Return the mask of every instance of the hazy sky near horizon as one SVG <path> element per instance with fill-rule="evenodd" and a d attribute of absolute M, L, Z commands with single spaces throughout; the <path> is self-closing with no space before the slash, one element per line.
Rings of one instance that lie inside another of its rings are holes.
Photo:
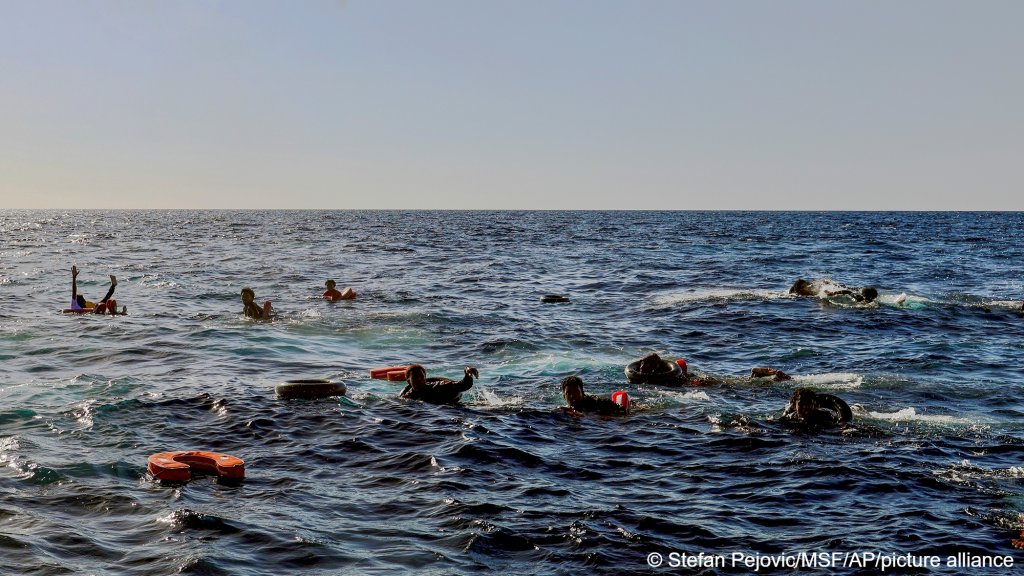
<path fill-rule="evenodd" d="M 1024 1 L 782 1 L 356 0 L 258 1 L 0 0 L 0 208 L 455 208 L 618 209 L 1024 209 L 1021 188 L 1024 160 Z"/>

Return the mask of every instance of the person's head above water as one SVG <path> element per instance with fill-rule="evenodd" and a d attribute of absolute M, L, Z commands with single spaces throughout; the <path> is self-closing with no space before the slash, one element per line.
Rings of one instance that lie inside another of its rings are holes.
<path fill-rule="evenodd" d="M 645 374 L 654 374 L 666 371 L 665 370 L 665 361 L 656 353 L 650 353 L 641 359 L 638 368 L 638 372 Z"/>
<path fill-rule="evenodd" d="M 411 385 L 413 389 L 419 389 L 426 385 L 426 372 L 424 367 L 418 364 L 412 364 L 408 366 L 406 374 L 406 381 Z"/>
<path fill-rule="evenodd" d="M 562 394 L 566 401 L 570 406 L 584 398 L 583 382 L 582 379 L 577 376 L 569 376 L 562 380 L 561 385 Z"/>
<path fill-rule="evenodd" d="M 255 295 L 254 290 L 248 287 L 246 287 L 241 290 L 241 300 L 246 304 L 250 303 L 254 301 Z"/>
<path fill-rule="evenodd" d="M 874 301 L 878 296 L 878 291 L 873 287 L 865 287 L 860 290 L 860 294 L 863 298 L 864 302 L 868 303 Z"/>
<path fill-rule="evenodd" d="M 325 287 L 329 290 L 334 290 L 336 286 L 336 284 L 335 280 L 327 280 L 325 283 Z"/>
<path fill-rule="evenodd" d="M 812 296 L 817 294 L 813 289 L 811 283 L 803 279 L 799 279 L 794 282 L 788 293 L 793 294 L 807 296 Z"/>
<path fill-rule="evenodd" d="M 790 399 L 789 412 L 796 414 L 801 419 L 806 419 L 818 409 L 818 399 L 817 394 L 813 389 L 807 388 L 797 388 L 793 393 Z"/>

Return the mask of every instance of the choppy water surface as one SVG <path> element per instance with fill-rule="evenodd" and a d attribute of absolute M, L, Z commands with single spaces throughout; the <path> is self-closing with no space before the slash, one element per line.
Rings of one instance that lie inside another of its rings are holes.
<path fill-rule="evenodd" d="M 487 570 L 518 574 L 647 571 L 646 554 L 861 550 L 922 554 L 1018 554 L 1009 543 L 1024 527 L 1024 369 L 1024 319 L 1016 310 L 1024 293 L 1022 214 L 461 212 L 94 212 L 0 211 L 0 563 L 5 574 L 255 574 L 417 571 L 459 575 Z M 482 377 L 460 409 L 396 400 L 400 384 L 368 379 L 368 368 L 416 361 L 432 374 L 459 377 L 465 365 L 476 365 Z M 211 449 L 245 458 L 248 478 L 238 487 L 207 479 L 165 487 L 146 478 L 146 458 L 155 451 Z M 806 435 L 769 423 L 800 384 L 828 390 L 855 405 L 855 432 Z M 687 359 L 692 368 L 729 379 L 725 385 L 692 390 L 626 385 L 622 365 L 652 350 Z M 592 394 L 628 389 L 640 409 L 625 418 L 571 417 L 559 412 L 558 380 L 578 372 Z M 854 307 L 785 295 L 797 276 L 879 287 L 880 304 Z M 115 297 L 130 310 L 123 318 L 65 315 L 72 263 L 79 265 L 81 291 L 100 299 L 112 272 L 121 280 Z M 331 378 L 349 385 L 347 400 L 293 401 L 275 399 L 273 386 L 291 378 Z M 273 301 L 281 316 L 269 323 L 242 318 L 238 291 L 245 285 Z M 317 298 L 328 276 L 361 292 L 358 301 L 330 305 Z M 794 382 L 751 384 L 741 377 L 754 365 L 772 365 L 798 376 Z M 541 305 L 544 293 L 568 293 L 572 304 Z"/>

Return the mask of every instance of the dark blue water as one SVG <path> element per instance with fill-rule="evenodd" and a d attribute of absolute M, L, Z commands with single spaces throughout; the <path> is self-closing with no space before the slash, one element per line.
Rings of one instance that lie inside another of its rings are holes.
<path fill-rule="evenodd" d="M 1022 213 L 429 212 L 0 211 L 0 565 L 4 574 L 317 574 L 386 572 L 552 574 L 646 572 L 648 552 L 762 553 L 876 550 L 883 553 L 1021 555 L 1010 545 L 1024 527 L 1024 351 Z M 182 486 L 164 486 L 147 479 L 146 460 L 152 452 L 205 448 L 244 458 L 248 477 L 237 487 L 205 477 Z M 370 367 L 421 362 L 431 375 L 459 377 L 467 364 L 478 367 L 482 378 L 458 408 L 397 400 L 401 385 L 367 378 Z M 854 430 L 805 435 L 771 423 L 797 385 L 837 394 L 855 407 Z M 725 384 L 688 390 L 625 384 L 622 367 L 650 350 L 687 359 L 691 368 L 725 379 Z M 579 373 L 592 394 L 628 389 L 638 410 L 624 418 L 574 417 L 559 412 L 558 381 Z M 880 288 L 880 302 L 866 306 L 785 295 L 798 276 Z M 103 297 L 109 273 L 119 276 L 116 298 L 130 309 L 126 318 L 61 315 L 69 300 L 71 264 L 81 268 L 80 290 L 93 300 Z M 275 399 L 273 386 L 292 378 L 331 378 L 349 385 L 349 398 L 313 401 Z M 238 294 L 244 285 L 275 304 L 281 315 L 271 323 L 245 319 Z M 329 305 L 318 298 L 327 277 L 359 290 L 357 301 Z M 794 382 L 752 382 L 743 377 L 754 366 L 774 366 L 797 376 Z M 547 306 L 537 299 L 545 293 L 568 293 L 573 303 Z"/>

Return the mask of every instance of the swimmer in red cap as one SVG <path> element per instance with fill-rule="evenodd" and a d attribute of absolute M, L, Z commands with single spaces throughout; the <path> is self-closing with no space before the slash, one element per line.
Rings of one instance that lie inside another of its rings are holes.
<path fill-rule="evenodd" d="M 628 401 L 621 405 L 610 399 L 597 397 L 589 395 L 584 392 L 582 379 L 576 376 L 568 376 L 560 383 L 563 396 L 571 409 L 580 412 L 592 412 L 604 415 L 622 415 L 629 413 Z"/>

